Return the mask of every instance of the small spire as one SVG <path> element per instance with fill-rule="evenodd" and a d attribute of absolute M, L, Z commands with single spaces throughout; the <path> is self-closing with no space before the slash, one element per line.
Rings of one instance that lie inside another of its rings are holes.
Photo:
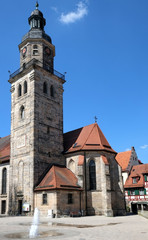
<path fill-rule="evenodd" d="M 36 1 L 36 9 L 38 9 L 39 5 L 38 1 Z"/>

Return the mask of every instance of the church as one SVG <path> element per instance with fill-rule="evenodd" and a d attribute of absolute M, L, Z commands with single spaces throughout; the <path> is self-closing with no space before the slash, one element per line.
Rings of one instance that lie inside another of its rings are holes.
<path fill-rule="evenodd" d="M 0 214 L 19 215 L 31 215 L 36 207 L 40 210 L 41 215 L 47 216 L 49 213 L 56 217 L 65 216 L 98 215 L 112 216 L 119 215 L 125 215 L 125 204 L 121 168 L 118 164 L 115 158 L 117 153 L 112 148 L 99 127 L 97 123 L 92 124 L 63 134 L 63 87 L 65 80 L 65 76 L 54 69 L 55 47 L 50 36 L 46 34 L 44 28 L 46 24 L 46 20 L 41 12 L 37 3 L 36 8 L 31 14 L 28 20 L 30 27 L 28 33 L 23 36 L 22 41 L 19 45 L 20 57 L 20 68 L 10 75 L 9 83 L 11 84 L 11 135 L 6 137 L 0 138 Z"/>

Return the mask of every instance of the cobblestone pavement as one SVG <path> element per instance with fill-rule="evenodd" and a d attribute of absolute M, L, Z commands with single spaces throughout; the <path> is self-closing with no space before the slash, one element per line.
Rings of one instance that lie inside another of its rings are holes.
<path fill-rule="evenodd" d="M 135 215 L 130 216 L 122 217 L 117 217 L 111 218 L 113 217 L 96 216 L 76 218 L 61 218 L 53 219 L 45 218 L 41 217 L 39 227 L 39 236 L 35 239 L 40 239 L 45 240 L 49 239 L 56 240 L 68 239 L 81 240 L 99 240 L 132 240 L 148 240 L 148 219 L 141 216 Z M 32 220 L 32 217 L 4 217 L 0 219 L 0 240 L 13 239 L 29 239 L 28 235 Z"/>

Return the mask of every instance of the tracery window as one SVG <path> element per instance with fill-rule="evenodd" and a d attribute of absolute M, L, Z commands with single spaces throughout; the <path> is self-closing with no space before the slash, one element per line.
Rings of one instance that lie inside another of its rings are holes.
<path fill-rule="evenodd" d="M 89 181 L 90 185 L 90 190 L 96 190 L 96 165 L 94 160 L 91 160 L 89 163 L 89 179 L 90 183 Z"/>
<path fill-rule="evenodd" d="M 7 170 L 5 167 L 2 171 L 2 194 L 6 194 L 7 178 Z"/>

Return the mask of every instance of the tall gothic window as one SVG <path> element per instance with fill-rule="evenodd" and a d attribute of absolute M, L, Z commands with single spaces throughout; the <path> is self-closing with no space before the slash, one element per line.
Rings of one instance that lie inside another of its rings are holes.
<path fill-rule="evenodd" d="M 19 98 L 22 94 L 22 87 L 19 83 L 18 90 L 18 96 Z"/>
<path fill-rule="evenodd" d="M 2 194 L 6 194 L 7 178 L 7 170 L 5 167 L 2 171 Z"/>
<path fill-rule="evenodd" d="M 93 161 L 92 159 L 89 163 L 89 174 L 90 186 L 90 190 L 96 190 L 96 167 L 94 159 Z"/>
<path fill-rule="evenodd" d="M 27 92 L 27 81 L 25 81 L 24 84 L 24 94 L 28 93 Z"/>
<path fill-rule="evenodd" d="M 45 81 L 43 84 L 43 93 L 46 93 L 47 95 L 47 83 Z"/>

